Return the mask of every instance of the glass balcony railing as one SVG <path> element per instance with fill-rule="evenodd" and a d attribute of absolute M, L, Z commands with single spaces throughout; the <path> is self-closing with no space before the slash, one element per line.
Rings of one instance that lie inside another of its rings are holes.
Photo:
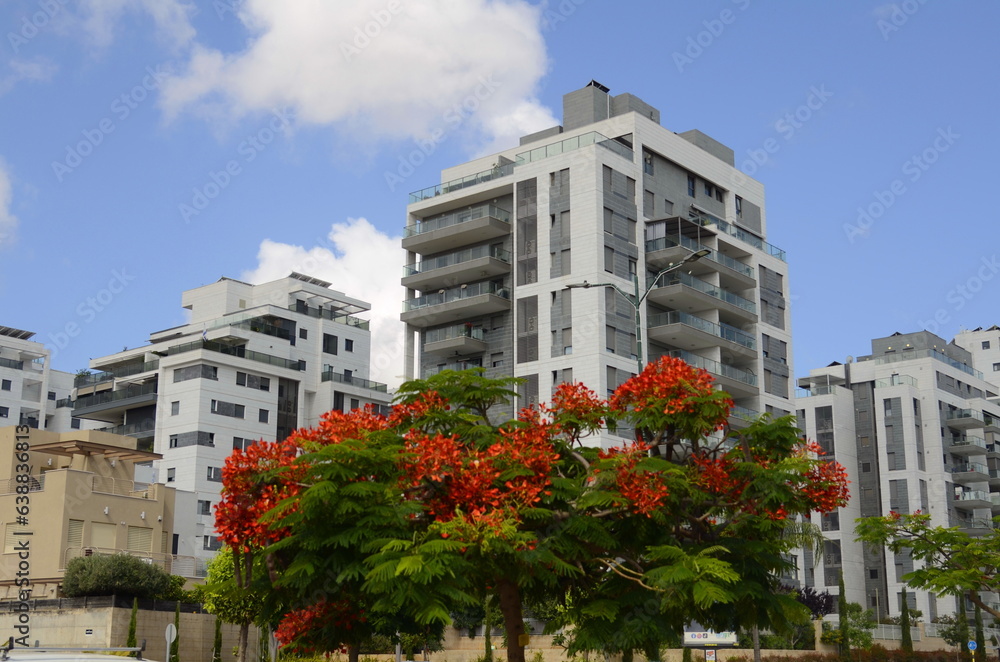
<path fill-rule="evenodd" d="M 648 319 L 649 328 L 671 324 L 683 324 L 720 338 L 743 346 L 751 350 L 756 350 L 756 341 L 754 337 L 736 328 L 726 324 L 717 324 L 693 315 L 678 311 L 669 312 L 650 315 Z"/>
<path fill-rule="evenodd" d="M 514 164 L 504 164 L 485 171 L 432 186 L 410 193 L 409 202 L 414 203 L 490 181 L 512 174 L 514 170 Z"/>
<path fill-rule="evenodd" d="M 964 436 L 966 437 L 952 438 L 947 441 L 947 445 L 952 447 L 965 446 L 974 446 L 987 450 L 987 444 L 983 438 L 972 436 Z"/>
<path fill-rule="evenodd" d="M 945 363 L 977 378 L 983 379 L 983 373 L 967 365 L 953 359 L 944 354 L 933 349 L 925 349 L 923 350 L 909 350 L 895 354 L 891 354 L 875 357 L 861 357 L 858 361 L 873 361 L 877 364 L 887 364 L 929 357 Z"/>
<path fill-rule="evenodd" d="M 450 227 L 481 218 L 494 218 L 509 224 L 511 217 L 511 212 L 491 204 L 485 204 L 472 207 L 455 212 L 425 220 L 418 220 L 415 224 L 404 227 L 404 237 L 410 237 L 445 228 Z"/>
<path fill-rule="evenodd" d="M 524 152 L 516 155 L 516 161 L 517 165 L 535 162 L 591 145 L 598 145 L 607 149 L 630 161 L 634 161 L 634 152 L 622 143 L 608 138 L 597 132 L 588 132 L 575 137 L 569 138 Z"/>
<path fill-rule="evenodd" d="M 916 379 L 908 375 L 893 375 L 888 379 L 875 380 L 875 388 L 886 388 L 891 386 L 906 385 L 917 387 L 918 383 Z"/>
<path fill-rule="evenodd" d="M 687 237 L 675 235 L 668 235 L 663 237 L 645 241 L 645 249 L 647 253 L 677 246 L 682 246 L 696 252 L 702 250 L 710 250 L 709 254 L 702 259 L 713 261 L 729 268 L 750 278 L 756 279 L 754 268 L 707 247 L 694 240 Z"/>
<path fill-rule="evenodd" d="M 474 359 L 472 360 L 454 362 L 429 368 L 427 371 L 427 376 L 435 375 L 448 370 L 457 372 L 477 368 L 483 368 L 481 359 Z"/>
<path fill-rule="evenodd" d="M 404 276 L 410 276 L 460 264 L 482 258 L 494 258 L 507 263 L 511 262 L 511 252 L 501 248 L 489 246 L 479 246 L 472 248 L 404 266 Z"/>
<path fill-rule="evenodd" d="M 969 501 L 973 500 L 982 501 L 991 501 L 990 493 L 982 490 L 970 490 L 955 494 L 955 500 L 962 501 Z"/>
<path fill-rule="evenodd" d="M 77 374 L 74 380 L 74 386 L 78 388 L 97 384 L 119 378 L 136 375 L 141 373 L 158 369 L 159 365 L 159 360 L 154 360 L 142 363 L 127 364 L 109 371 L 85 374 Z"/>
<path fill-rule="evenodd" d="M 969 418 L 979 421 L 981 421 L 985 423 L 983 413 L 976 410 L 970 409 L 958 409 L 947 412 L 946 420 L 966 419 Z"/>
<path fill-rule="evenodd" d="M 481 341 L 485 341 L 485 332 L 483 328 L 479 327 L 472 327 L 461 324 L 448 327 L 427 330 L 424 339 L 425 344 L 444 341 L 459 338 L 468 338 Z"/>
<path fill-rule="evenodd" d="M 668 355 L 682 359 L 694 367 L 702 368 L 710 373 L 726 377 L 746 384 L 752 386 L 757 386 L 757 378 L 754 374 L 729 365 L 720 363 L 709 359 L 704 358 L 683 350 L 671 350 Z"/>
<path fill-rule="evenodd" d="M 334 322 L 367 330 L 370 322 L 350 315 L 340 314 L 331 309 L 311 307 L 300 303 L 288 305 L 288 310 L 301 314 L 307 315 L 311 317 L 326 319 Z"/>
<path fill-rule="evenodd" d="M 109 404 L 120 401 L 151 394 L 157 393 L 157 382 L 150 382 L 150 383 L 138 385 L 134 384 L 130 384 L 125 388 L 119 390 L 109 391 L 105 391 L 90 395 L 79 397 L 73 404 L 74 409 L 81 409 L 104 404 Z"/>
<path fill-rule="evenodd" d="M 331 369 L 321 372 L 321 381 L 326 382 L 333 381 L 331 382 L 346 384 L 383 393 L 387 392 L 388 388 L 386 384 L 381 383 L 333 371 L 334 370 Z"/>
<path fill-rule="evenodd" d="M 403 301 L 403 313 L 431 306 L 448 303 L 474 297 L 485 294 L 490 294 L 504 298 L 509 299 L 509 289 L 493 281 L 475 283 L 462 287 L 451 288 L 442 292 L 434 293 Z"/>
<path fill-rule="evenodd" d="M 949 473 L 979 473 L 989 475 L 989 468 L 982 463 L 970 462 L 963 464 L 955 465 L 948 468 Z"/>
<path fill-rule="evenodd" d="M 695 216 L 704 223 L 714 225 L 722 232 L 752 246 L 762 251 L 783 261 L 787 261 L 785 251 L 771 244 L 751 233 L 714 216 L 706 213 L 700 213 Z"/>
<path fill-rule="evenodd" d="M 236 346 L 224 345 L 215 341 L 200 340 L 170 347 L 167 352 L 167 356 L 203 349 L 237 357 L 299 371 L 304 369 L 299 361 L 292 360 L 246 349 L 245 346 Z"/>
<path fill-rule="evenodd" d="M 838 392 L 837 389 L 845 390 L 841 387 L 836 385 L 819 385 L 806 389 L 796 389 L 796 398 L 811 397 L 834 394 Z"/>
<path fill-rule="evenodd" d="M 760 416 L 760 412 L 742 406 L 734 405 L 730 410 L 730 416 L 751 422 L 756 420 Z"/>
<path fill-rule="evenodd" d="M 665 287 L 679 283 L 738 307 L 748 312 L 756 314 L 757 308 L 755 303 L 712 284 L 684 273 L 675 272 L 662 277 L 656 287 Z M 656 274 L 649 274 L 650 279 Z"/>
<path fill-rule="evenodd" d="M 0 367 L 13 368 L 11 369 L 24 370 L 24 361 L 11 359 L 3 357 L 0 357 Z"/>

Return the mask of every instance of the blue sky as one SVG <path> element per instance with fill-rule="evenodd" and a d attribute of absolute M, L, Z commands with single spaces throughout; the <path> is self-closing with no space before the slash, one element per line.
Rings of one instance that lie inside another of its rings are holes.
<path fill-rule="evenodd" d="M 402 252 L 398 249 L 408 192 L 437 183 L 440 169 L 515 143 L 518 135 L 557 123 L 562 95 L 596 79 L 616 93 L 631 92 L 661 110 L 663 125 L 677 132 L 697 128 L 735 149 L 738 166 L 766 185 L 769 240 L 789 253 L 796 374 L 869 350 L 869 338 L 926 327 L 950 339 L 957 330 L 1000 323 L 997 213 L 983 199 L 996 185 L 1000 5 L 985 2 L 913 0 L 889 3 L 714 0 L 701 2 L 416 0 L 2 0 L 0 9 L 0 292 L 2 324 L 30 330 L 56 351 L 54 367 L 75 372 L 92 358 L 145 344 L 150 332 L 184 323 L 180 292 L 228 276 L 260 282 L 297 269 L 332 281 L 337 289 L 374 303 L 375 380 L 394 382 L 402 371 L 398 343 Z"/>

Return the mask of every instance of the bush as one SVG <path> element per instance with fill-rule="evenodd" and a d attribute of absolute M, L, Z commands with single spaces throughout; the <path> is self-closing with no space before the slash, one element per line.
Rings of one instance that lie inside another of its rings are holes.
<path fill-rule="evenodd" d="M 145 599 L 163 598 L 172 588 L 171 576 L 158 566 L 150 564 L 139 558 L 124 554 L 81 557 L 70 560 L 67 564 L 63 581 L 63 592 L 68 597 L 101 596 L 115 595 Z"/>

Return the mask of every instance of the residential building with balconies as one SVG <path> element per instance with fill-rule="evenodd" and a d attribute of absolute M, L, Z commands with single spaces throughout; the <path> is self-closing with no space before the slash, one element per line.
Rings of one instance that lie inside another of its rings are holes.
<path fill-rule="evenodd" d="M 709 371 L 736 401 L 731 424 L 738 427 L 759 413 L 787 414 L 792 412 L 790 312 L 787 305 L 788 273 L 784 252 L 767 242 L 763 186 L 735 168 L 733 151 L 697 130 L 678 134 L 660 125 L 660 112 L 631 94 L 612 95 L 595 81 L 563 98 L 563 125 L 520 138 L 520 146 L 444 170 L 442 183 L 411 193 L 402 243 L 407 255 L 402 281 L 407 292 L 401 317 L 406 326 L 405 377 L 422 377 L 447 369 L 485 368 L 487 375 L 523 377 L 518 406 L 547 401 L 559 382 L 580 381 L 601 394 L 609 394 L 638 370 L 637 357 L 653 361 L 664 355 L 678 356 Z M 657 275 L 701 250 L 705 256 L 669 274 Z M 622 440 L 608 432 L 599 443 L 613 446 Z"/>
<path fill-rule="evenodd" d="M 27 588 L 32 599 L 60 597 L 58 590 L 68 561 L 81 556 L 124 553 L 140 557 L 170 573 L 192 579 L 205 576 L 194 556 L 181 556 L 170 552 L 175 533 L 173 526 L 178 493 L 173 487 L 136 481 L 135 465 L 159 459 L 160 455 L 137 448 L 137 439 L 90 430 L 77 430 L 60 433 L 17 426 L 0 427 L 0 444 L 6 451 L 0 455 L 0 507 L 3 513 L 4 545 L 0 559 L 0 597 L 17 600 L 21 590 Z"/>
<path fill-rule="evenodd" d="M 835 592 L 842 572 L 849 600 L 874 608 L 881 617 L 898 615 L 904 575 L 914 570 L 914 561 L 908 555 L 870 549 L 855 541 L 854 522 L 857 518 L 918 511 L 931 514 L 931 525 L 962 528 L 975 536 L 993 530 L 993 517 L 1000 513 L 1000 389 L 975 368 L 972 353 L 925 330 L 871 340 L 871 354 L 814 370 L 797 382 L 802 389 L 796 402 L 799 427 L 848 471 L 852 497 L 849 505 L 825 516 L 814 515 L 813 522 L 821 527 L 826 540 L 824 554 L 816 558 L 806 549 L 801 556 L 804 585 Z M 922 610 L 926 620 L 956 612 L 955 598 L 908 590 L 910 607 Z"/>
<path fill-rule="evenodd" d="M 77 377 L 73 410 L 75 417 L 102 422 L 106 430 L 137 438 L 140 447 L 163 456 L 154 463 L 157 481 L 197 495 L 190 512 L 178 512 L 178 536 L 170 553 L 209 558 L 220 545 L 214 533 L 214 506 L 219 500 L 222 466 L 233 449 L 244 449 L 259 440 L 283 440 L 300 427 L 314 426 L 325 411 L 356 409 L 371 404 L 384 408 L 391 399 L 386 385 L 369 380 L 371 341 L 368 321 L 355 316 L 370 309 L 369 304 L 331 289 L 329 282 L 294 273 L 287 278 L 255 285 L 228 278 L 183 293 L 181 305 L 191 313 L 187 324 L 151 334 L 149 345 L 92 360 L 91 368 L 100 372 Z"/>

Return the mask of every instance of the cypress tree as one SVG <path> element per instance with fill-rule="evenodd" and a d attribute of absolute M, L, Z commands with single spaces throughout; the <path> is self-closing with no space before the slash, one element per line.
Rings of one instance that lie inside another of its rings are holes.
<path fill-rule="evenodd" d="M 975 607 L 975 640 L 977 644 L 974 657 L 976 662 L 986 662 L 986 641 L 984 631 L 984 627 L 981 609 L 978 603 Z"/>
<path fill-rule="evenodd" d="M 221 662 L 222 633 L 221 626 L 221 620 L 216 616 L 215 623 L 213 646 L 213 653 L 212 662 Z"/>
<path fill-rule="evenodd" d="M 137 612 L 138 606 L 137 601 L 137 597 L 133 597 L 133 603 L 127 635 L 126 647 L 138 647 L 136 634 L 137 624 Z"/>
<path fill-rule="evenodd" d="M 848 605 L 843 575 L 841 571 L 839 579 L 839 589 L 838 604 L 840 643 L 840 655 L 843 660 L 849 660 L 850 656 L 849 626 L 848 611 Z"/>
<path fill-rule="evenodd" d="M 176 636 L 170 647 L 168 659 L 169 662 L 179 662 L 179 657 L 178 653 L 179 649 L 179 632 L 180 610 L 180 601 L 176 603 L 174 624 L 176 629 Z"/>

